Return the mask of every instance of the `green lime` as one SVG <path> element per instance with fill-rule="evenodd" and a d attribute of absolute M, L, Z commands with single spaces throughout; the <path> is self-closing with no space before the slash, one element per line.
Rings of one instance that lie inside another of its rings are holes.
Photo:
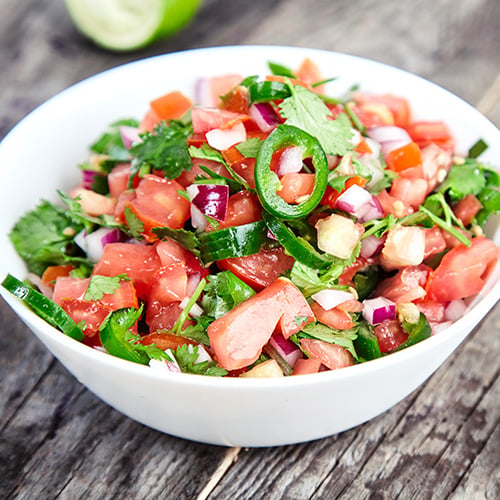
<path fill-rule="evenodd" d="M 73 21 L 79 30 L 97 44 L 110 50 L 123 51 L 138 49 L 163 38 L 184 27 L 197 11 L 201 0 L 65 0 L 66 7 Z"/>

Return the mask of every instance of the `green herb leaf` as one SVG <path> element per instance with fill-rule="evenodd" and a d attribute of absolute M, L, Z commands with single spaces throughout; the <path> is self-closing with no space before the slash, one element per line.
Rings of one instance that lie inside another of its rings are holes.
<path fill-rule="evenodd" d="M 199 248 L 200 244 L 199 238 L 194 232 L 186 230 L 182 228 L 178 229 L 172 229 L 168 227 L 156 227 L 151 230 L 158 238 L 164 240 L 170 238 L 175 240 L 185 248 L 191 252 L 195 255 L 199 256 L 200 252 Z"/>
<path fill-rule="evenodd" d="M 357 327 L 346 330 L 339 330 L 333 329 L 319 322 L 315 322 L 307 324 L 298 335 L 300 337 L 305 337 L 314 338 L 326 342 L 336 344 L 348 350 L 357 361 L 359 359 L 353 344 L 353 342 L 357 337 Z"/>
<path fill-rule="evenodd" d="M 249 286 L 229 271 L 224 271 L 215 275 L 208 276 L 208 283 L 205 289 L 205 292 L 201 302 L 203 308 L 208 315 L 216 319 L 221 317 L 243 301 L 255 295 L 255 291 Z"/>
<path fill-rule="evenodd" d="M 113 277 L 97 275 L 91 276 L 88 287 L 84 296 L 84 300 L 93 301 L 101 300 L 105 294 L 112 295 L 120 286 L 120 282 L 123 280 L 129 280 L 125 274 L 121 274 Z"/>
<path fill-rule="evenodd" d="M 144 230 L 144 225 L 143 223 L 127 205 L 124 209 L 124 214 L 127 226 L 132 236 L 136 239 L 141 240 L 143 235 L 141 234 Z"/>
<path fill-rule="evenodd" d="M 171 120 L 168 125 L 163 122 L 156 126 L 153 133 L 147 132 L 141 136 L 142 142 L 134 145 L 130 150 L 131 155 L 135 157 L 134 169 L 135 173 L 145 166 L 149 169 L 163 171 L 166 179 L 175 179 L 185 170 L 190 170 L 191 166 L 191 158 L 188 151 L 186 140 L 192 131 L 192 128 L 183 124 L 182 122 Z"/>
<path fill-rule="evenodd" d="M 223 376 L 227 375 L 227 371 L 219 366 L 215 361 L 205 361 L 197 363 L 196 361 L 198 357 L 198 346 L 194 346 L 186 344 L 183 344 L 176 349 L 175 356 L 178 364 L 182 372 L 211 376 Z"/>
<path fill-rule="evenodd" d="M 335 120 L 330 119 L 333 115 L 319 96 L 301 86 L 289 86 L 292 95 L 284 100 L 279 106 L 282 114 L 286 119 L 286 124 L 295 126 L 307 132 L 318 139 L 327 154 L 338 155 L 343 156 L 354 147 L 350 140 L 353 136 L 351 128 L 351 124 L 347 116 L 343 114 L 339 115 Z"/>
<path fill-rule="evenodd" d="M 297 78 L 293 71 L 289 68 L 281 64 L 272 62 L 268 62 L 268 66 L 270 70 L 273 75 L 282 76 L 288 77 L 296 79 Z"/>
<path fill-rule="evenodd" d="M 450 170 L 446 179 L 439 188 L 440 192 L 445 193 L 445 191 L 452 201 L 457 201 L 469 194 L 478 195 L 486 185 L 486 179 L 484 175 L 484 170 L 477 162 L 469 163 L 467 162 L 462 165 L 454 165 Z"/>
<path fill-rule="evenodd" d="M 77 222 L 63 209 L 44 200 L 40 205 L 20 218 L 9 234 L 10 239 L 19 255 L 25 262 L 29 270 L 40 276 L 48 266 L 77 262 L 83 262 L 87 259 L 78 256 L 79 251 L 73 244 L 73 239 L 76 234 L 83 229 L 83 224 Z"/>
<path fill-rule="evenodd" d="M 262 144 L 263 140 L 257 137 L 254 137 L 236 145 L 235 147 L 244 157 L 249 158 L 256 158 Z"/>

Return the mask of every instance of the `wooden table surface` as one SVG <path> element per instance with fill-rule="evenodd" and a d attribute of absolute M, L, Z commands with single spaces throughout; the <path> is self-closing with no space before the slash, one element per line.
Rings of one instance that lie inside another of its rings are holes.
<path fill-rule="evenodd" d="M 162 434 L 134 422 L 107 406 L 77 382 L 45 349 L 2 301 L 0 305 L 0 498 L 187 498 L 191 499 L 428 498 L 500 499 L 500 387 L 499 378 L 500 334 L 500 307 L 496 307 L 482 324 L 423 386 L 383 415 L 359 427 L 325 439 L 298 445 L 257 449 L 226 448 L 200 444 Z M 489 117 L 496 125 L 500 125 L 500 2 L 496 0 L 356 0 L 207 0 L 189 28 L 153 47 L 132 54 L 114 54 L 98 49 L 76 32 L 59 0 L 0 0 L 0 137 L 4 136 L 20 119 L 46 99 L 79 80 L 119 64 L 161 53 L 206 46 L 263 43 L 323 48 L 375 59 L 419 74 L 459 95 Z"/>

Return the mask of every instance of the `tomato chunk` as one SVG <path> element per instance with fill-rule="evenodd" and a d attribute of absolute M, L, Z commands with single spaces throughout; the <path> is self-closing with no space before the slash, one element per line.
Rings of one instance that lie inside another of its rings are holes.
<path fill-rule="evenodd" d="M 278 328 L 286 338 L 299 331 L 306 324 L 313 321 L 314 317 L 310 307 L 301 292 L 287 279 L 279 278 L 266 288 L 237 306 L 225 315 L 213 322 L 207 329 L 211 346 L 220 365 L 227 370 L 235 370 L 250 365 L 258 359 L 263 347 L 269 340 L 273 332 Z"/>
<path fill-rule="evenodd" d="M 381 353 L 387 353 L 392 351 L 398 347 L 407 340 L 408 334 L 403 329 L 400 323 L 397 319 L 392 320 L 385 320 L 374 328 L 374 334 L 377 338 Z"/>
<path fill-rule="evenodd" d="M 484 237 L 479 237 L 472 240 L 472 244 L 469 248 L 461 244 L 452 249 L 444 256 L 429 282 L 428 287 L 428 297 L 438 302 L 446 302 L 475 295 L 482 289 L 487 278 L 488 273 L 498 260 L 498 248 L 494 242 Z"/>
<path fill-rule="evenodd" d="M 312 303 L 311 308 L 318 321 L 334 329 L 338 329 L 343 330 L 351 328 L 355 325 L 349 313 L 337 307 L 332 309 L 328 310 L 323 309 L 318 303 Z"/>
<path fill-rule="evenodd" d="M 354 364 L 354 360 L 350 352 L 344 348 L 336 344 L 329 343 L 315 339 L 305 338 L 300 341 L 302 347 L 311 357 L 320 361 L 331 370 L 342 368 L 353 365 Z"/>

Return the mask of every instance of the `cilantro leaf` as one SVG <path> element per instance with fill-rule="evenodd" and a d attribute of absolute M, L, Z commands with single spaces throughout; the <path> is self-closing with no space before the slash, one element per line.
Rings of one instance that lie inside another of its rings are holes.
<path fill-rule="evenodd" d="M 93 301 L 101 300 L 103 298 L 104 294 L 111 295 L 120 287 L 120 282 L 123 280 L 129 280 L 124 273 L 113 277 L 97 275 L 91 276 L 88 287 L 84 296 L 84 300 Z"/>
<path fill-rule="evenodd" d="M 243 142 L 239 143 L 234 147 L 246 158 L 256 158 L 261 146 L 263 141 L 257 137 L 252 137 Z"/>
<path fill-rule="evenodd" d="M 462 165 L 454 165 L 450 170 L 446 179 L 440 186 L 439 191 L 443 193 L 446 192 L 452 201 L 456 201 L 463 198 L 469 194 L 478 195 L 486 185 L 486 179 L 484 175 L 484 170 L 475 162 L 471 163 L 467 162 Z"/>
<path fill-rule="evenodd" d="M 229 271 L 224 271 L 215 275 L 208 276 L 208 281 L 202 301 L 202 306 L 206 313 L 216 319 L 221 317 L 243 301 L 255 295 L 255 291 L 249 286 Z"/>
<path fill-rule="evenodd" d="M 200 147 L 191 146 L 187 149 L 190 155 L 193 159 L 199 159 L 218 162 L 225 165 L 225 161 L 221 153 L 213 148 L 209 145 L 207 143 L 203 143 Z"/>
<path fill-rule="evenodd" d="M 171 238 L 175 240 L 185 248 L 199 257 L 200 251 L 199 249 L 200 243 L 198 236 L 193 232 L 182 228 L 178 229 L 174 229 L 165 226 L 161 227 L 156 227 L 151 230 L 159 239 L 164 239 Z"/>
<path fill-rule="evenodd" d="M 139 240 L 143 238 L 141 233 L 144 231 L 144 224 L 130 208 L 127 205 L 124 209 L 124 214 L 127 225 L 131 234 L 134 238 Z"/>
<path fill-rule="evenodd" d="M 192 131 L 190 126 L 186 126 L 182 122 L 172 120 L 167 124 L 163 122 L 156 126 L 153 132 L 147 132 L 141 136 L 142 142 L 132 146 L 130 150 L 131 155 L 135 157 L 134 166 L 134 174 L 143 168 L 162 171 L 167 179 L 175 179 L 185 170 L 190 170 L 191 166 L 191 158 L 188 151 L 186 140 Z"/>
<path fill-rule="evenodd" d="M 113 122 L 108 128 L 90 147 L 91 151 L 100 154 L 113 156 L 113 151 L 125 149 L 123 143 L 119 129 L 120 126 L 138 127 L 138 121 L 134 119 L 128 118 L 129 119 L 124 119 Z M 128 151 L 126 152 L 128 157 Z"/>
<path fill-rule="evenodd" d="M 282 114 L 286 119 L 286 124 L 298 127 L 312 135 L 318 139 L 327 154 L 339 155 L 343 156 L 354 147 L 350 140 L 353 136 L 349 119 L 345 114 L 341 114 L 335 119 L 330 119 L 334 116 L 319 96 L 301 86 L 295 86 L 289 85 L 292 95 L 282 101 L 279 106 Z"/>
<path fill-rule="evenodd" d="M 194 346 L 186 344 L 178 346 L 175 352 L 176 360 L 182 372 L 189 373 L 212 376 L 223 376 L 227 375 L 227 371 L 219 366 L 215 361 L 205 361 L 197 363 L 196 361 L 198 357 L 198 346 Z"/>
<path fill-rule="evenodd" d="M 73 244 L 73 239 L 76 234 L 83 229 L 83 225 L 69 216 L 65 210 L 47 201 L 43 201 L 40 205 L 20 218 L 9 234 L 10 239 L 19 255 L 25 262 L 30 272 L 41 275 L 48 266 L 64 264 L 73 262 L 86 261 L 83 257 L 78 257 L 78 250 Z"/>
<path fill-rule="evenodd" d="M 296 79 L 297 78 L 293 71 L 289 68 L 281 64 L 268 61 L 268 66 L 272 74 L 275 75 L 288 77 Z"/>

